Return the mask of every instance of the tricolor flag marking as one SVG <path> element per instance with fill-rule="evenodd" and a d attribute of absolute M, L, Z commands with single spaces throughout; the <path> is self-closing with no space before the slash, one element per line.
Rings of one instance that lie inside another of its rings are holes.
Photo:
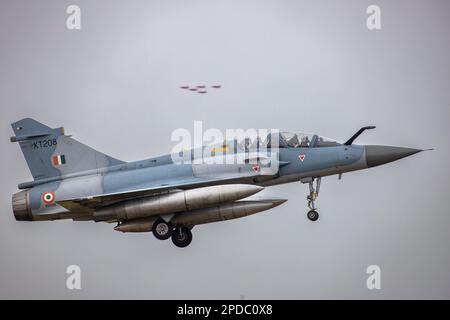
<path fill-rule="evenodd" d="M 62 165 L 66 163 L 65 155 L 57 155 L 52 157 L 52 162 L 54 166 L 57 166 Z"/>

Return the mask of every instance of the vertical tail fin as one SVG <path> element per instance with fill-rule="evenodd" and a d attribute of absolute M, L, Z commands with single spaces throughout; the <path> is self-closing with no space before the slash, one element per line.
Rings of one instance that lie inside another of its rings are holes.
<path fill-rule="evenodd" d="M 15 136 L 11 138 L 11 142 L 18 142 L 25 158 L 34 180 L 45 179 L 78 172 L 96 169 L 125 163 L 93 149 L 64 134 L 64 128 L 59 128 L 53 129 L 35 120 L 26 118 L 11 124 L 15 134 Z"/>

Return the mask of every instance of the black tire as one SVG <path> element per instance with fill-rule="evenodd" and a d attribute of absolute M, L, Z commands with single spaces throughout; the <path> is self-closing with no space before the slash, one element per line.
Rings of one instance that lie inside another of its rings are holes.
<path fill-rule="evenodd" d="M 161 240 L 165 240 L 169 239 L 172 235 L 173 231 L 173 228 L 171 224 L 165 221 L 161 218 L 160 218 L 155 221 L 155 222 L 152 227 L 152 231 L 154 236 L 158 239 Z"/>
<path fill-rule="evenodd" d="M 310 210 L 307 214 L 307 218 L 311 221 L 317 221 L 319 218 L 319 213 L 315 210 Z"/>
<path fill-rule="evenodd" d="M 178 247 L 182 248 L 186 247 L 191 243 L 192 239 L 192 233 L 189 228 L 183 227 L 179 228 L 176 228 L 172 234 L 172 242 Z"/>

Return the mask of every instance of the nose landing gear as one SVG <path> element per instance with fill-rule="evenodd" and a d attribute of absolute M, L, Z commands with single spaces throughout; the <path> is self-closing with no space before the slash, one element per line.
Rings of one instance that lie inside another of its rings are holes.
<path fill-rule="evenodd" d="M 315 200 L 318 198 L 321 180 L 321 178 L 316 178 L 308 182 L 309 184 L 309 188 L 310 192 L 308 196 L 307 195 L 308 206 L 310 210 L 307 214 L 307 218 L 311 221 L 317 221 L 319 218 L 319 214 L 315 206 Z M 316 185 L 314 188 L 314 180 L 316 180 Z"/>

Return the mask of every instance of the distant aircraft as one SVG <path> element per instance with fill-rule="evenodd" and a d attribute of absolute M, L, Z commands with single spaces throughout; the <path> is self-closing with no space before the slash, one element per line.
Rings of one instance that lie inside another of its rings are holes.
<path fill-rule="evenodd" d="M 187 86 L 180 86 L 181 89 L 187 89 L 191 91 L 197 91 L 199 93 L 204 94 L 208 92 L 205 90 L 204 89 L 208 86 L 204 85 L 199 85 L 192 87 L 185 85 Z M 213 88 L 217 89 L 221 88 L 221 85 L 212 85 L 211 88 Z M 202 90 L 199 90 L 200 89 Z"/>
<path fill-rule="evenodd" d="M 152 232 L 157 239 L 164 240 L 170 238 L 177 247 L 187 247 L 192 241 L 192 228 L 197 225 L 244 217 L 278 206 L 288 200 L 272 198 L 248 198 L 268 186 L 300 181 L 309 184 L 308 206 L 310 210 L 307 214 L 308 220 L 315 221 L 320 217 L 315 206 L 322 177 L 373 167 L 415 154 L 424 150 L 399 147 L 352 144 L 364 130 L 375 127 L 363 127 L 343 144 L 320 136 L 300 133 L 285 132 L 268 136 L 266 141 L 279 141 L 276 150 L 269 143 L 266 149 L 278 155 L 278 161 L 274 163 L 258 154 L 255 163 L 249 163 L 248 140 L 243 145 L 236 142 L 232 148 L 225 144 L 211 150 L 211 160 L 219 153 L 231 152 L 232 155 L 246 157 L 241 164 L 215 164 L 190 162 L 176 163 L 171 154 L 134 162 L 121 161 L 91 148 L 66 135 L 63 128 L 51 128 L 33 119 L 27 118 L 11 124 L 15 134 L 10 142 L 18 142 L 25 158 L 34 180 L 19 184 L 18 188 L 24 190 L 12 195 L 12 206 L 16 221 L 44 221 L 62 219 L 117 223 L 115 230 L 123 232 Z M 190 150 L 186 153 L 190 161 L 194 152 Z M 267 167 L 270 162 L 273 167 L 267 172 Z"/>

